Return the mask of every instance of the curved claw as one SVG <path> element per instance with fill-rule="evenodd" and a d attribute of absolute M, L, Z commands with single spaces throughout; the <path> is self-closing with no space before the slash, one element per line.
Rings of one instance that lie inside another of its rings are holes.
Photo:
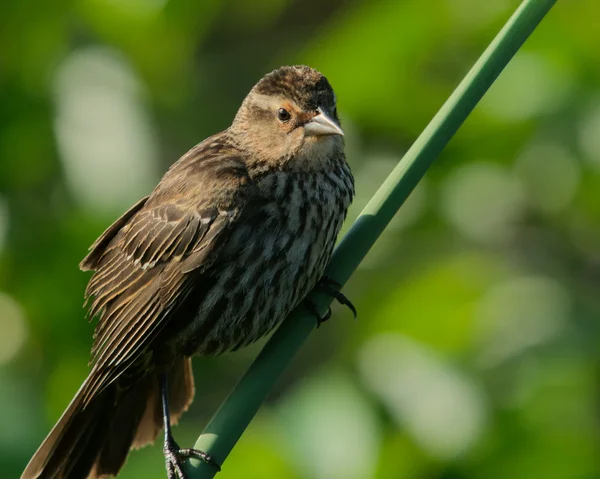
<path fill-rule="evenodd" d="M 213 457 L 209 455 L 202 451 L 196 449 L 190 448 L 185 448 L 183 449 L 179 449 L 179 456 L 186 458 L 193 458 L 198 459 L 206 463 L 216 469 L 217 473 L 221 471 L 221 466 L 213 458 Z"/>
<path fill-rule="evenodd" d="M 341 284 L 336 281 L 332 278 L 326 275 L 324 275 L 319 281 L 316 286 L 320 291 L 331 296 L 335 299 L 341 304 L 349 308 L 352 312 L 354 316 L 354 319 L 357 319 L 357 311 L 355 307 L 352 303 L 344 294 L 339 291 Z"/>
<path fill-rule="evenodd" d="M 322 317 L 320 314 L 316 306 L 313 301 L 307 298 L 305 301 L 305 305 L 311 314 L 315 316 L 317 321 L 317 328 L 321 327 L 321 324 L 329 320 L 332 314 L 332 311 L 330 307 L 328 307 L 327 311 Z"/>

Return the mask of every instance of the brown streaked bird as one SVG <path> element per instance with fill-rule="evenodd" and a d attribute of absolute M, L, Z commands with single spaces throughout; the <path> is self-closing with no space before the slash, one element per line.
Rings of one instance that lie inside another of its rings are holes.
<path fill-rule="evenodd" d="M 246 346 L 268 333 L 290 313 L 320 281 L 354 193 L 354 181 L 344 154 L 343 134 L 337 115 L 335 95 L 326 77 L 307 66 L 283 67 L 266 75 L 249 91 L 230 127 L 200 143 L 172 165 L 152 193 L 135 204 L 99 237 L 79 267 L 93 272 L 86 294 L 91 300 L 90 317 L 97 317 L 89 376 L 27 466 L 21 478 L 81 479 L 115 476 L 125 462 L 129 450 L 153 442 L 161 429 L 165 430 L 164 450 L 169 478 L 183 477 L 182 464 L 187 456 L 199 457 L 219 468 L 216 461 L 200 451 L 179 448 L 169 428 L 192 403 L 194 388 L 190 357 L 195 354 L 210 356 Z"/>

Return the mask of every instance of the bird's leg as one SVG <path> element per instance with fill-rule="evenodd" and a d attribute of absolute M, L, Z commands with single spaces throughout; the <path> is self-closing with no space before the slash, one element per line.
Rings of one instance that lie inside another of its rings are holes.
<path fill-rule="evenodd" d="M 319 328 L 321 324 L 331 318 L 332 312 L 330 307 L 328 307 L 327 311 L 322 317 L 313 301 L 309 298 L 306 298 L 304 301 L 306 307 L 312 315 L 316 317 L 317 328 Z"/>
<path fill-rule="evenodd" d="M 342 287 L 339 283 L 329 276 L 323 275 L 316 285 L 317 290 L 332 297 L 336 300 L 342 305 L 347 306 L 352 312 L 354 316 L 355 320 L 357 316 L 357 311 L 355 307 L 349 299 L 342 293 L 338 290 Z"/>
<path fill-rule="evenodd" d="M 183 469 L 183 464 L 186 458 L 195 458 L 201 460 L 214 467 L 218 471 L 222 470 L 219 465 L 210 455 L 198 450 L 189 448 L 181 449 L 174 439 L 171 430 L 170 418 L 168 406 L 168 389 L 167 374 L 162 374 L 159 379 L 161 396 L 164 427 L 164 441 L 163 452 L 165 457 L 168 479 L 186 479 Z"/>

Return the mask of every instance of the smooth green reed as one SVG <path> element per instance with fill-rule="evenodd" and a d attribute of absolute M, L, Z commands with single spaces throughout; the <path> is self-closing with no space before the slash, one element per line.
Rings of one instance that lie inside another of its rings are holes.
<path fill-rule="evenodd" d="M 450 140 L 501 72 L 557 0 L 524 0 L 515 12 L 379 189 L 338 246 L 326 273 L 343 285 L 347 281 L 389 222 L 418 183 L 434 160 Z M 207 453 L 222 464 L 252 419 L 279 377 L 315 326 L 315 319 L 301 306 L 280 326 L 211 420 L 196 442 L 194 447 Z M 186 467 L 190 479 L 205 479 L 214 477 L 216 471 L 211 467 L 197 460 L 190 460 Z M 332 299 L 315 293 L 315 303 L 323 313 Z"/>

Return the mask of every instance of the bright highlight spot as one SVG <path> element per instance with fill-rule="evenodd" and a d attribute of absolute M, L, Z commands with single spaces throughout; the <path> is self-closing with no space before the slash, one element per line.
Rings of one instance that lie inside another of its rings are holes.
<path fill-rule="evenodd" d="M 481 352 L 480 359 L 485 366 L 492 366 L 518 355 L 527 349 L 556 337 L 562 329 L 570 313 L 570 299 L 568 293 L 562 285 L 551 278 L 541 277 L 522 277 L 509 280 L 490 289 L 481 300 L 476 319 L 479 325 L 478 340 Z"/>
<path fill-rule="evenodd" d="M 466 376 L 422 346 L 400 335 L 389 335 L 377 336 L 365 344 L 359 358 L 359 368 L 364 382 L 381 400 L 400 427 L 405 428 L 421 447 L 439 459 L 451 459 L 467 451 L 480 435 L 485 425 L 487 410 L 483 395 L 477 386 Z"/>
<path fill-rule="evenodd" d="M 350 380 L 340 375 L 328 374 L 308 380 L 283 403 L 281 413 L 289 440 L 294 452 L 292 456 L 299 461 L 297 467 L 304 471 L 303 477 L 309 477 L 327 479 L 360 479 L 374 476 L 380 439 L 375 415 L 368 401 L 363 397 Z"/>
<path fill-rule="evenodd" d="M 58 144 L 69 185 L 76 197 L 89 208 L 111 212 L 122 208 L 149 192 L 157 178 L 157 149 L 155 137 L 142 102 L 139 83 L 125 61 L 110 51 L 96 48 L 77 51 L 65 60 L 56 73 L 55 92 L 58 113 L 55 123 Z"/>
<path fill-rule="evenodd" d="M 525 52 L 519 52 L 507 66 L 482 100 L 480 108 L 496 118 L 510 122 L 527 119 L 559 109 L 568 98 L 572 83 L 568 70 L 558 67 L 550 62 L 543 56 Z"/>
<path fill-rule="evenodd" d="M 441 194 L 441 211 L 448 221 L 466 236 L 474 240 L 494 244 L 510 239 L 524 206 L 523 201 L 524 195 L 520 183 L 501 166 L 492 163 L 480 162 L 461 166 L 449 175 L 443 186 Z"/>
<path fill-rule="evenodd" d="M 515 171 L 525 188 L 527 199 L 532 207 L 546 214 L 559 213 L 569 206 L 575 195 L 579 186 L 581 177 L 581 170 L 576 159 L 562 145 L 546 143 L 535 145 L 524 152 L 516 162 Z"/>
<path fill-rule="evenodd" d="M 579 131 L 579 144 L 586 160 L 590 166 L 599 171 L 600 171 L 600 98 L 592 103 L 580 124 Z"/>

